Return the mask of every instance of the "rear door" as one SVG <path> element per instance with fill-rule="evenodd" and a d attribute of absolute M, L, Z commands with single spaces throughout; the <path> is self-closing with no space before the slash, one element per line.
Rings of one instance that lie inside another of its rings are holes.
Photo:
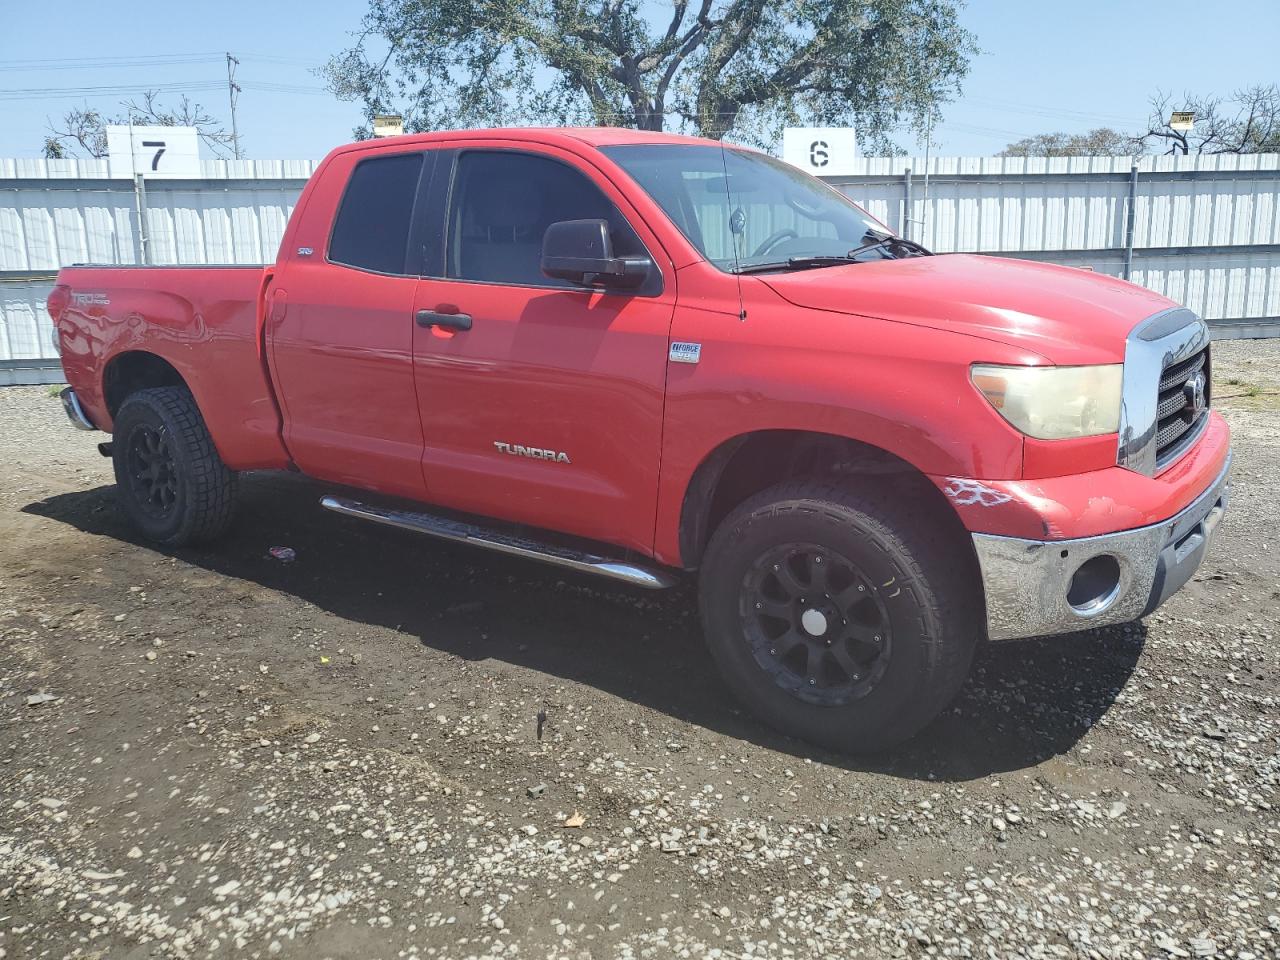
<path fill-rule="evenodd" d="M 338 156 L 322 175 L 343 188 L 322 192 L 308 203 L 301 233 L 311 245 L 291 252 L 270 293 L 267 322 L 272 370 L 285 420 L 285 439 L 292 458 L 304 472 L 315 477 L 419 499 L 426 495 L 421 468 L 423 442 L 413 371 L 413 305 L 418 280 L 406 267 L 420 184 L 429 179 L 432 154 L 421 150 L 361 157 L 360 151 Z M 327 237 L 315 232 L 333 224 Z"/>
<path fill-rule="evenodd" d="M 609 181 L 583 160 L 553 148 L 528 145 L 497 147 L 478 143 L 453 150 L 435 177 L 431 222 L 442 224 L 442 244 L 427 247 L 413 310 L 432 325 L 414 325 L 414 368 L 424 434 L 423 469 L 434 503 L 606 541 L 647 552 L 652 550 L 669 333 L 675 299 L 674 271 L 656 239 Z M 655 262 L 650 282 L 637 291 L 581 289 L 543 275 L 539 267 L 543 233 L 552 222 L 594 218 L 608 219 L 616 256 L 647 255 Z"/>

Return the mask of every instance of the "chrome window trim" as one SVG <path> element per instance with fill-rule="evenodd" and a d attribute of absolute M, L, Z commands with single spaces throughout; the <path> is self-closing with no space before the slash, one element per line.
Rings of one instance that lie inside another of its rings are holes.
<path fill-rule="evenodd" d="M 1175 456 L 1157 465 L 1156 437 L 1159 382 L 1164 370 L 1194 354 L 1208 345 L 1210 337 L 1207 324 L 1189 309 L 1179 307 L 1163 311 L 1144 320 L 1133 329 L 1126 340 L 1117 459 L 1118 465 L 1148 476 L 1154 476 L 1158 469 L 1165 469 L 1187 452 L 1193 444 L 1188 444 Z M 1198 438 L 1204 427 L 1191 430 Z"/>

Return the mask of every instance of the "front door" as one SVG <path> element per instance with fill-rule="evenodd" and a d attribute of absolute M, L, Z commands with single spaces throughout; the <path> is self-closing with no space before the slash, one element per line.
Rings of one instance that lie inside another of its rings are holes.
<path fill-rule="evenodd" d="M 437 171 L 433 190 L 444 225 L 444 245 L 425 267 L 415 295 L 414 367 L 424 438 L 423 472 L 433 503 L 575 534 L 647 552 L 652 549 L 669 332 L 675 298 L 674 273 L 654 238 L 603 176 L 581 160 L 552 148 L 497 149 L 479 146 L 450 155 L 451 170 Z M 539 266 L 543 232 L 553 221 L 606 218 L 617 256 L 649 256 L 655 264 L 647 285 L 630 292 L 580 288 L 542 275 Z"/>

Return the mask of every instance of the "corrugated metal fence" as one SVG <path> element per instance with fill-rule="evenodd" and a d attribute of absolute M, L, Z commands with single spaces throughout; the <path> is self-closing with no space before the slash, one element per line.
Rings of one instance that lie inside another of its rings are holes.
<path fill-rule="evenodd" d="M 1280 155 L 1140 158 L 1134 171 L 1129 158 L 932 158 L 926 173 L 922 158 L 862 158 L 856 175 L 828 178 L 890 225 L 939 252 L 977 252 L 1058 262 L 1129 278 L 1184 303 L 1212 322 L 1218 336 L 1280 335 Z M 106 161 L 0 160 L 0 382 L 57 382 L 61 376 L 43 304 L 58 266 L 76 262 L 135 264 L 265 263 L 272 259 L 299 192 L 316 165 L 311 161 L 206 161 L 198 181 L 148 180 L 141 192 L 131 180 L 108 179 Z"/>
<path fill-rule="evenodd" d="M 140 191 L 132 180 L 109 179 L 106 160 L 0 160 L 0 384 L 61 382 L 61 368 L 51 340 L 52 327 L 43 305 L 59 266 L 80 262 L 120 264 L 262 264 L 272 261 L 295 203 L 316 161 L 204 161 L 201 180 L 148 180 Z"/>

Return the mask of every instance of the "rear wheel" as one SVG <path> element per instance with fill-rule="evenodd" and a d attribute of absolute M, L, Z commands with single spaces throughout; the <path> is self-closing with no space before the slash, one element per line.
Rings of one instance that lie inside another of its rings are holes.
<path fill-rule="evenodd" d="M 945 707 L 963 683 L 980 630 L 980 598 L 970 558 L 950 525 L 933 522 L 927 511 L 902 505 L 911 499 L 882 490 L 857 490 L 817 480 L 781 483 L 741 505 L 718 527 L 705 554 L 700 581 L 701 608 L 710 649 L 732 690 L 748 707 L 780 730 L 843 752 L 872 752 L 894 746 L 915 734 Z"/>
<path fill-rule="evenodd" d="M 237 475 L 223 464 L 191 394 L 182 387 L 159 387 L 137 391 L 124 401 L 114 419 L 112 458 L 122 510 L 147 538 L 172 547 L 217 538 L 229 525 L 234 509 Z"/>

